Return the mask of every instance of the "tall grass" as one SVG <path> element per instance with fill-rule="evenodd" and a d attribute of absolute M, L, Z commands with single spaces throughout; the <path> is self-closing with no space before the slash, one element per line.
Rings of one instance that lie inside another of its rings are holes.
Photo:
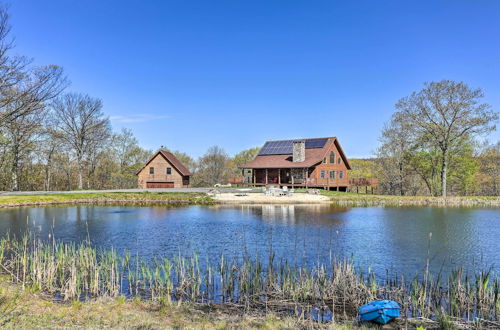
<path fill-rule="evenodd" d="M 0 240 L 0 270 L 25 288 L 42 291 L 64 300 L 75 300 L 101 296 L 115 297 L 122 295 L 163 302 L 182 301 L 229 304 L 248 310 L 271 311 L 279 313 L 293 313 L 303 318 L 309 318 L 313 315 L 325 315 L 334 320 L 355 319 L 359 305 L 374 299 L 393 299 L 401 305 L 403 318 L 422 318 L 438 320 L 455 320 L 498 323 L 500 306 L 499 287 L 499 278 L 494 276 L 491 270 L 482 270 L 474 274 L 467 274 L 461 268 L 454 270 L 445 280 L 440 273 L 434 276 L 427 269 L 423 277 L 416 276 L 412 281 L 388 273 L 384 281 L 377 281 L 373 273 L 359 274 L 350 260 L 335 261 L 325 264 L 317 263 L 313 268 L 305 268 L 275 258 L 271 251 L 268 261 L 264 263 L 257 257 L 240 260 L 229 260 L 222 254 L 217 264 L 210 264 L 208 258 L 201 267 L 199 256 L 167 258 L 156 258 L 148 262 L 137 255 L 133 256 L 129 252 L 117 253 L 115 249 L 106 250 L 96 249 L 88 240 L 79 244 L 59 242 L 53 239 L 49 242 L 43 241 L 28 233 L 19 240 L 8 235 Z"/>

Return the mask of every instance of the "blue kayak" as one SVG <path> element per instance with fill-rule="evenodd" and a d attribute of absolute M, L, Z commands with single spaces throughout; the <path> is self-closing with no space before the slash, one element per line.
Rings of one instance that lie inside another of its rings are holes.
<path fill-rule="evenodd" d="M 359 308 L 360 320 L 363 321 L 372 321 L 381 324 L 385 324 L 389 322 L 400 315 L 400 308 L 397 302 L 389 300 L 382 300 L 378 301 L 374 301 L 362 306 Z"/>

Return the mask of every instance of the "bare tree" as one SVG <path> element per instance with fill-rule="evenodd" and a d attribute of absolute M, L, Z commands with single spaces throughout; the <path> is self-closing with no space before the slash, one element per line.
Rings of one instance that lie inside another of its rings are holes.
<path fill-rule="evenodd" d="M 12 160 L 11 164 L 12 182 L 12 190 L 15 191 L 19 190 L 20 165 L 23 158 L 28 155 L 29 151 L 34 148 L 35 140 L 40 137 L 43 131 L 43 125 L 42 127 L 44 113 L 43 108 L 39 108 L 36 112 L 25 113 L 6 123 L 6 124 L 3 130 L 9 139 L 9 147 Z"/>
<path fill-rule="evenodd" d="M 99 175 L 109 177 L 111 186 L 130 188 L 136 187 L 137 184 L 136 173 L 149 158 L 151 153 L 139 147 L 139 142 L 130 129 L 123 128 L 119 133 L 113 134 L 110 143 L 109 148 L 111 152 L 107 152 L 105 157 L 100 157 L 100 164 L 111 163 L 118 165 L 116 170 L 114 172 L 110 171 L 114 166 L 109 164 L 106 169 L 99 169 Z"/>
<path fill-rule="evenodd" d="M 134 136 L 130 129 L 123 128 L 120 133 L 113 134 L 111 141 L 111 147 L 116 158 L 119 163 L 121 170 L 135 162 L 135 152 L 138 147 L 138 140 Z"/>
<path fill-rule="evenodd" d="M 0 98 L 0 122 L 4 125 L 21 117 L 37 111 L 41 108 L 45 107 L 46 103 L 56 97 L 68 86 L 68 80 L 64 77 L 62 68 L 55 65 L 50 65 L 31 69 L 19 74 L 21 77 L 16 86 L 8 90 L 4 90 Z"/>
<path fill-rule="evenodd" d="M 62 134 L 57 128 L 57 121 L 52 112 L 50 112 L 50 107 L 47 107 L 47 112 L 44 117 L 43 126 L 43 133 L 38 145 L 38 150 L 39 160 L 43 168 L 44 186 L 44 190 L 48 191 L 52 189 L 52 180 L 55 164 L 54 160 L 58 155 L 58 154 L 63 152 L 62 148 L 64 143 Z"/>
<path fill-rule="evenodd" d="M 207 151 L 198 161 L 198 167 L 193 178 L 193 185 L 200 186 L 212 186 L 219 183 L 226 183 L 224 182 L 227 178 L 228 172 L 228 167 L 229 157 L 225 151 L 221 147 L 215 146 L 211 146 Z"/>
<path fill-rule="evenodd" d="M 51 65 L 40 67 L 30 67 L 31 61 L 25 57 L 15 56 L 10 56 L 10 51 L 14 46 L 13 41 L 9 36 L 11 28 L 9 22 L 9 15 L 6 7 L 0 4 L 0 127 L 20 117 L 36 111 L 48 101 L 57 96 L 68 85 L 68 81 L 63 74 L 63 70 L 59 66 Z"/>
<path fill-rule="evenodd" d="M 441 195 L 446 198 L 447 188 L 447 179 L 448 159 L 454 146 L 473 136 L 489 132 L 496 128 L 494 122 L 498 120 L 498 113 L 494 112 L 488 104 L 480 102 L 483 97 L 482 89 L 473 89 L 461 82 L 456 82 L 448 80 L 437 82 L 426 83 L 422 90 L 400 100 L 396 105 L 399 114 L 408 123 L 408 127 L 419 140 L 431 144 L 441 151 Z"/>
<path fill-rule="evenodd" d="M 87 95 L 69 93 L 57 99 L 53 102 L 52 106 L 56 120 L 56 126 L 60 133 L 63 140 L 73 152 L 78 166 L 78 189 L 83 189 L 83 176 L 86 158 L 94 153 L 110 135 L 110 125 L 109 120 L 103 113 L 101 100 L 93 98 Z"/>
<path fill-rule="evenodd" d="M 44 189 L 48 191 L 52 189 L 52 170 L 54 158 L 59 150 L 62 144 L 62 140 L 60 136 L 57 131 L 49 127 L 45 132 L 41 146 L 42 144 L 40 151 L 42 155 L 41 157 L 44 162 Z"/>
<path fill-rule="evenodd" d="M 382 183 L 390 193 L 396 193 L 402 196 L 406 194 L 407 188 L 407 178 L 409 174 L 407 157 L 406 157 L 414 142 L 407 131 L 407 124 L 401 116 L 396 113 L 392 117 L 390 122 L 384 126 L 380 139 L 381 145 L 377 151 L 378 156 L 381 160 L 379 163 L 382 173 L 380 173 L 383 177 Z"/>
<path fill-rule="evenodd" d="M 9 36 L 11 29 L 9 22 L 9 15 L 6 6 L 0 4 L 0 109 L 2 109 L 9 104 L 12 103 L 12 92 L 23 78 L 25 69 L 30 62 L 27 58 L 18 56 L 12 56 L 9 54 L 14 45 L 13 40 Z"/>

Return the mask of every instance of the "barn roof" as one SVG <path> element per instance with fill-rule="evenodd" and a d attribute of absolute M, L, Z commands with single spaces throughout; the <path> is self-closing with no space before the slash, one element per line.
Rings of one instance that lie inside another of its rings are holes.
<path fill-rule="evenodd" d="M 351 169 L 350 165 L 336 137 L 328 137 L 326 138 L 319 138 L 272 141 L 267 141 L 255 159 L 239 167 L 243 169 L 260 168 L 298 168 L 311 167 L 322 162 L 332 142 L 335 144 L 348 170 Z M 293 162 L 292 155 L 292 150 L 291 146 L 294 141 L 305 141 L 305 162 Z"/>
<path fill-rule="evenodd" d="M 158 154 L 162 155 L 164 159 L 166 159 L 181 175 L 186 176 L 190 176 L 191 172 L 170 152 L 165 150 L 158 150 L 146 163 L 136 174 L 136 175 L 140 173 Z"/>

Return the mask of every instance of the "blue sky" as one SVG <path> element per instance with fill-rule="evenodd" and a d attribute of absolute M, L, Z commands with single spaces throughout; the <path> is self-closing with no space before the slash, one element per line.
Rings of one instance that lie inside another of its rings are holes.
<path fill-rule="evenodd" d="M 157 149 L 161 144 L 199 157 L 210 145 L 220 145 L 230 154 L 261 144 L 268 139 L 329 136 L 337 136 L 349 157 L 369 157 L 377 147 L 380 130 L 393 112 L 397 100 L 422 87 L 425 81 L 448 79 L 463 81 L 474 87 L 483 87 L 486 99 L 497 112 L 500 108 L 500 1 L 433 0 L 429 1 L 214 1 L 48 0 L 15 0 L 10 3 L 12 32 L 16 39 L 15 52 L 35 58 L 35 64 L 57 64 L 63 66 L 72 83 L 70 90 L 101 98 L 114 128 L 127 127 L 133 130 L 143 147 Z M 487 138 L 493 142 L 500 139 L 498 130 Z"/>

